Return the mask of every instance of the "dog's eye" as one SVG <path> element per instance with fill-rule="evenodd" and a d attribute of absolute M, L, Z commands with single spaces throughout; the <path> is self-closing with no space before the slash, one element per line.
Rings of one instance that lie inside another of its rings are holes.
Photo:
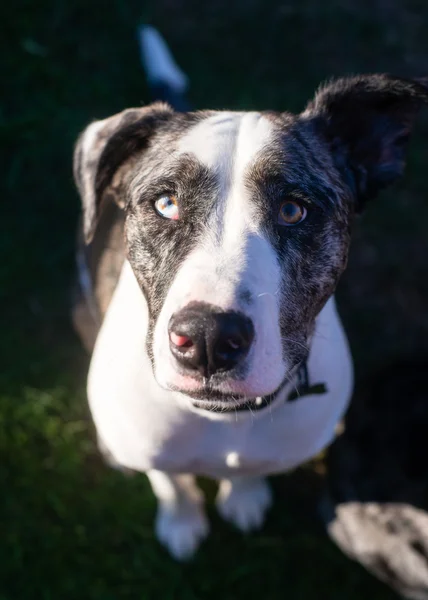
<path fill-rule="evenodd" d="M 278 216 L 278 224 L 283 225 L 290 226 L 299 224 L 301 222 L 306 218 L 307 212 L 306 208 L 301 205 L 297 202 L 293 200 L 288 200 L 283 202 L 280 208 Z"/>
<path fill-rule="evenodd" d="M 164 195 L 157 199 L 154 205 L 156 210 L 162 217 L 173 220 L 178 220 L 179 216 L 178 205 L 177 198 L 173 195 Z"/>

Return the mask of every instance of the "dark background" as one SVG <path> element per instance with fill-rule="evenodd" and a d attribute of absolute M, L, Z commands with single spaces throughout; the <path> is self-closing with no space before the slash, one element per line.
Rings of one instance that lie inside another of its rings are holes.
<path fill-rule="evenodd" d="M 136 44 L 136 25 L 146 21 L 160 28 L 191 81 L 191 100 L 197 108 L 301 110 L 322 79 L 345 74 L 385 71 L 407 76 L 428 74 L 427 3 L 423 1 L 373 0 L 238 0 L 68 1 L 62 0 L 6 1 L 0 7 L 1 105 L 0 304 L 0 600 L 84 598 L 102 600 L 121 598 L 163 599 L 268 598 L 388 599 L 396 596 L 342 555 L 326 537 L 316 513 L 316 492 L 321 487 L 324 468 L 322 457 L 291 475 L 274 479 L 276 503 L 262 532 L 246 538 L 222 523 L 213 510 L 214 484 L 206 482 L 213 533 L 191 565 L 174 564 L 153 538 L 155 502 L 143 475 L 127 478 L 106 468 L 98 458 L 85 398 L 85 370 L 89 361 L 72 330 L 69 317 L 75 234 L 79 203 L 72 181 L 71 162 L 74 139 L 87 122 L 150 101 Z M 426 356 L 428 334 L 428 289 L 427 118 L 421 115 L 410 147 L 406 179 L 371 205 L 356 225 L 349 267 L 338 290 L 339 305 L 354 353 L 358 383 L 394 359 Z"/>

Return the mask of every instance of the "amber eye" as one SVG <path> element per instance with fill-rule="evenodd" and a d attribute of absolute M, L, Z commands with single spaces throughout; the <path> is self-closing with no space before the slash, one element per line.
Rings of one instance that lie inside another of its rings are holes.
<path fill-rule="evenodd" d="M 303 221 L 306 217 L 307 213 L 307 209 L 297 202 L 293 200 L 284 201 L 280 207 L 278 218 L 278 224 L 288 226 L 296 225 Z"/>

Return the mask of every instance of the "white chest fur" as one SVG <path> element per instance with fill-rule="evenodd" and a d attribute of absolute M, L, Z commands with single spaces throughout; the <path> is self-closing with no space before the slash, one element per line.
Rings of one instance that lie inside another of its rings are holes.
<path fill-rule="evenodd" d="M 331 441 L 336 424 L 347 407 L 352 390 L 353 381 L 352 364 L 346 337 L 337 314 L 333 297 L 328 302 L 318 317 L 308 363 L 310 384 L 324 383 L 327 389 L 325 394 L 305 396 L 292 403 L 276 401 L 275 405 L 257 412 L 214 414 L 194 408 L 188 399 L 178 393 L 166 391 L 157 385 L 145 349 L 145 342 L 148 316 L 146 303 L 136 281 L 129 263 L 125 262 L 120 279 L 95 346 L 88 379 L 88 396 L 91 410 L 99 435 L 117 462 L 127 467 L 142 471 L 153 469 L 171 472 L 191 472 L 216 477 L 240 473 L 265 474 L 287 470 L 310 458 Z"/>

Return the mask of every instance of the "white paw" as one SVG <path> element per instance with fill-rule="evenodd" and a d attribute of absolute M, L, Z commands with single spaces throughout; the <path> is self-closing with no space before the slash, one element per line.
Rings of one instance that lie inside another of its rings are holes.
<path fill-rule="evenodd" d="M 206 537 L 209 531 L 209 525 L 201 507 L 190 503 L 189 505 L 180 507 L 178 511 L 173 511 L 168 508 L 160 506 L 158 510 L 156 521 L 156 533 L 159 540 L 168 550 L 172 556 L 178 560 L 186 560 L 192 557 L 199 546 L 201 541 Z"/>
<path fill-rule="evenodd" d="M 222 517 L 233 524 L 244 532 L 259 529 L 263 524 L 266 512 L 272 503 L 272 498 L 270 489 L 266 481 L 261 478 L 255 478 L 253 479 L 234 481 L 225 480 L 221 481 L 216 502 L 218 510 Z"/>

